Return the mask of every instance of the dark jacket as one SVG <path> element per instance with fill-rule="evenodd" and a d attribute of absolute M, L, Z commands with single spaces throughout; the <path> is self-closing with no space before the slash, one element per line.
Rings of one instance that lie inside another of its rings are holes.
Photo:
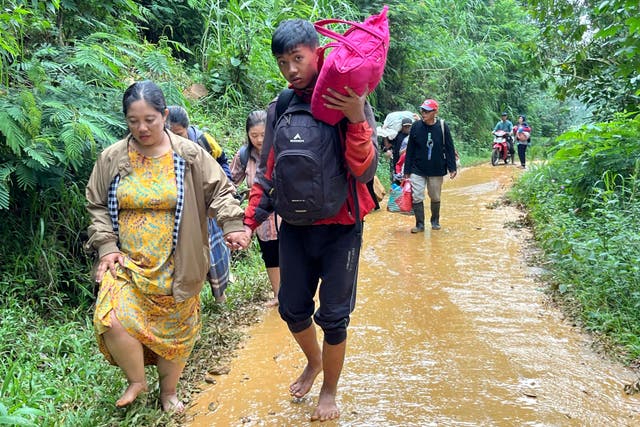
<path fill-rule="evenodd" d="M 404 168 L 404 175 L 416 174 L 425 177 L 430 176 L 443 176 L 450 172 L 456 171 L 455 149 L 448 125 L 444 122 L 444 136 L 439 118 L 434 125 L 428 125 L 421 121 L 414 122 L 410 131 Z M 432 140 L 431 157 L 429 158 L 429 151 L 427 143 Z"/>
<path fill-rule="evenodd" d="M 392 163 L 394 167 L 394 169 L 400 157 L 400 151 L 402 144 L 403 141 L 408 135 L 400 131 L 395 138 L 391 141 L 392 149 Z"/>

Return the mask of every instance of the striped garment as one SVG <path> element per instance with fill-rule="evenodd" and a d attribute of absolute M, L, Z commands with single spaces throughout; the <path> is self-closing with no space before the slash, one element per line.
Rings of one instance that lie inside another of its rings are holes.
<path fill-rule="evenodd" d="M 173 152 L 173 156 L 174 172 L 176 177 L 177 195 L 177 201 L 174 225 L 172 234 L 173 240 L 173 250 L 176 247 L 181 217 L 184 204 L 184 190 L 185 160 L 178 155 L 177 153 Z M 117 189 L 121 179 L 120 175 L 116 175 L 110 185 L 107 203 L 108 209 L 112 223 L 113 231 L 117 236 L 119 233 L 119 224 L 118 220 L 119 204 L 117 198 Z"/>
<path fill-rule="evenodd" d="M 215 220 L 210 218 L 208 222 L 208 226 L 210 249 L 210 268 L 208 277 L 214 297 L 218 298 L 223 295 L 229 281 L 230 255 L 230 251 L 225 243 L 222 230 L 217 224 Z M 175 151 L 173 155 L 174 170 L 176 178 L 177 196 L 177 201 L 174 227 L 172 232 L 173 240 L 173 250 L 176 247 L 182 210 L 184 205 L 184 186 L 185 160 L 181 158 Z M 118 215 L 119 207 L 117 197 L 117 189 L 120 182 L 120 176 L 116 175 L 111 184 L 108 195 L 108 208 L 112 222 L 114 232 L 118 235 L 119 231 Z"/>

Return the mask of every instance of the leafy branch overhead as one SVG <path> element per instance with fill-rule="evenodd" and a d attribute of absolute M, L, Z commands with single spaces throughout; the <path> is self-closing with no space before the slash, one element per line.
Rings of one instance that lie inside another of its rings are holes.
<path fill-rule="evenodd" d="M 128 0 L 23 2 L 12 0 L 4 2 L 0 18 L 0 168 L 0 209 L 11 208 L 15 193 L 24 191 L 36 198 L 38 190 L 86 179 L 98 150 L 125 135 L 119 102 L 123 90 L 134 80 L 153 79 L 161 84 L 170 102 L 187 106 L 195 124 L 208 128 L 231 154 L 243 141 L 242 128 L 247 112 L 265 107 L 286 84 L 273 61 L 270 49 L 270 33 L 281 19 L 297 17 L 313 20 L 331 17 L 359 20 L 379 11 L 385 3 L 390 6 L 391 43 L 384 80 L 369 98 L 380 122 L 389 111 L 414 110 L 425 97 L 437 98 L 442 104 L 441 114 L 450 124 L 462 150 L 478 154 L 487 147 L 487 132 L 496 123 L 500 111 L 508 111 L 511 117 L 526 113 L 537 137 L 553 137 L 574 123 L 575 97 L 598 118 L 607 118 L 613 111 L 632 110 L 638 105 L 639 32 L 638 3 L 628 0 L 601 1 L 595 6 L 585 2 L 537 0 L 526 3 L 526 8 L 514 0 L 478 1 L 445 0 L 403 1 L 337 1 L 319 0 L 295 2 L 242 0 L 213 1 L 209 0 L 134 2 Z M 207 89 L 199 99 L 186 99 L 183 95 L 194 82 Z M 553 92 L 570 103 L 553 100 L 549 94 Z"/>
<path fill-rule="evenodd" d="M 535 0 L 530 2 L 533 16 L 539 21 L 542 31 L 545 54 L 538 59 L 560 84 L 557 85 L 559 97 L 577 97 L 593 109 L 596 117 L 601 120 L 609 120 L 614 112 L 636 111 L 640 98 L 640 77 L 638 73 L 640 66 L 640 3 L 632 0 L 612 0 L 589 2 Z"/>

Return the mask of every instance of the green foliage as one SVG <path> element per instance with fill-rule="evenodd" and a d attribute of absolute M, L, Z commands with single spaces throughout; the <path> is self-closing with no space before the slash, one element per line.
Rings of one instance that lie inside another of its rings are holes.
<path fill-rule="evenodd" d="M 640 119 L 630 120 L 620 117 L 615 121 L 584 126 L 562 135 L 552 157 L 548 163 L 527 173 L 513 190 L 512 197 L 528 206 L 534 224 L 536 238 L 543 249 L 552 268 L 553 281 L 558 292 L 579 302 L 581 309 L 581 317 L 587 328 L 602 334 L 622 346 L 629 362 L 640 357 L 640 267 L 640 239 L 637 232 L 637 224 L 640 219 Z"/>
<path fill-rule="evenodd" d="M 430 1 L 414 3 L 395 2 L 390 9 L 391 42 L 387 67 L 377 98 L 379 111 L 414 110 L 426 98 L 436 98 L 441 104 L 440 113 L 449 123 L 462 151 L 478 153 L 490 143 L 490 131 L 498 120 L 501 111 L 509 111 L 512 117 L 527 110 L 533 93 L 539 93 L 539 67 L 531 60 L 537 55 L 536 30 L 522 8 L 510 0 L 492 2 Z"/>
<path fill-rule="evenodd" d="M 0 424 L 53 427 L 58 426 L 179 426 L 179 420 L 161 411 L 158 403 L 157 376 L 155 368 L 147 367 L 146 373 L 151 389 L 148 395 L 142 396 L 126 411 L 116 408 L 114 402 L 126 387 L 126 379 L 117 367 L 109 366 L 97 349 L 91 318 L 92 313 L 86 304 L 76 309 L 71 303 L 44 314 L 34 297 L 22 293 L 12 278 L 0 278 L 1 301 L 0 310 Z M 183 375 L 196 384 L 225 349 L 235 348 L 243 337 L 237 333 L 238 325 L 246 322 L 248 315 L 247 307 L 267 299 L 268 282 L 257 244 L 248 252 L 241 255 L 242 266 L 235 257 L 232 262 L 234 274 L 241 279 L 229 286 L 225 305 L 216 304 L 207 287 L 202 292 L 203 309 L 202 313 L 203 323 L 202 335 L 194 350 L 194 354 L 202 354 L 209 357 L 192 358 Z M 179 391 L 181 396 L 188 397 L 193 390 L 182 380 Z"/>
<path fill-rule="evenodd" d="M 95 33 L 71 47 L 55 47 L 47 45 L 33 52 L 32 58 L 11 66 L 12 86 L 4 88 L 8 96 L 0 98 L 0 210 L 9 208 L 12 191 L 35 191 L 58 186 L 72 176 L 86 178 L 98 150 L 114 142 L 124 134 L 126 129 L 121 119 L 119 101 L 125 85 L 123 79 L 133 76 L 168 81 L 164 85 L 168 98 L 180 103 L 184 99 L 176 87 L 180 80 L 172 78 L 174 62 L 168 54 L 170 49 L 136 44 L 129 40 L 104 33 Z"/>
<path fill-rule="evenodd" d="M 621 116 L 618 120 L 610 122 L 584 126 L 564 134 L 557 139 L 557 144 L 554 148 L 555 154 L 551 165 L 562 169 L 560 173 L 566 168 L 571 168 L 572 183 L 570 191 L 578 204 L 584 203 L 592 196 L 594 191 L 599 191 L 603 189 L 606 183 L 606 177 L 613 173 L 626 177 L 631 176 L 636 168 L 640 151 L 640 120 L 632 120 L 626 121 Z"/>
<path fill-rule="evenodd" d="M 558 84 L 556 88 L 559 97 L 563 98 L 575 96 L 591 107 L 597 120 L 608 120 L 613 113 L 624 111 L 638 113 L 638 101 L 640 94 L 640 80 L 637 75 L 640 64 L 640 6 L 636 0 L 611 0 L 591 2 L 537 0 L 531 2 L 531 11 L 541 25 L 543 38 L 541 42 L 543 46 L 539 61 L 551 70 Z"/>
<path fill-rule="evenodd" d="M 52 188 L 35 194 L 23 193 L 19 199 L 21 208 L 12 209 L 3 224 L 1 235 L 5 243 L 0 249 L 0 256 L 3 260 L 3 264 L 0 268 L 0 280 L 4 279 L 12 283 L 12 287 L 0 289 L 0 295 L 15 297 L 40 308 L 43 312 L 56 311 L 68 304 L 75 306 L 88 306 L 92 300 L 93 289 L 89 274 L 91 260 L 85 256 L 82 247 L 88 222 L 84 207 L 84 189 L 77 184 Z"/>

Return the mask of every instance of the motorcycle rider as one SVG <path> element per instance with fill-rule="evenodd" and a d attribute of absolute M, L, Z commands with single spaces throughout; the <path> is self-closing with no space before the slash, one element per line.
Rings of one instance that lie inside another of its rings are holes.
<path fill-rule="evenodd" d="M 507 143 L 510 155 L 513 156 L 515 151 L 513 145 L 513 141 L 511 137 L 512 129 L 513 131 L 513 126 L 512 122 L 508 118 L 508 114 L 504 111 L 501 116 L 501 120 L 497 122 L 493 130 L 493 132 L 500 130 L 504 131 L 507 135 Z"/>

